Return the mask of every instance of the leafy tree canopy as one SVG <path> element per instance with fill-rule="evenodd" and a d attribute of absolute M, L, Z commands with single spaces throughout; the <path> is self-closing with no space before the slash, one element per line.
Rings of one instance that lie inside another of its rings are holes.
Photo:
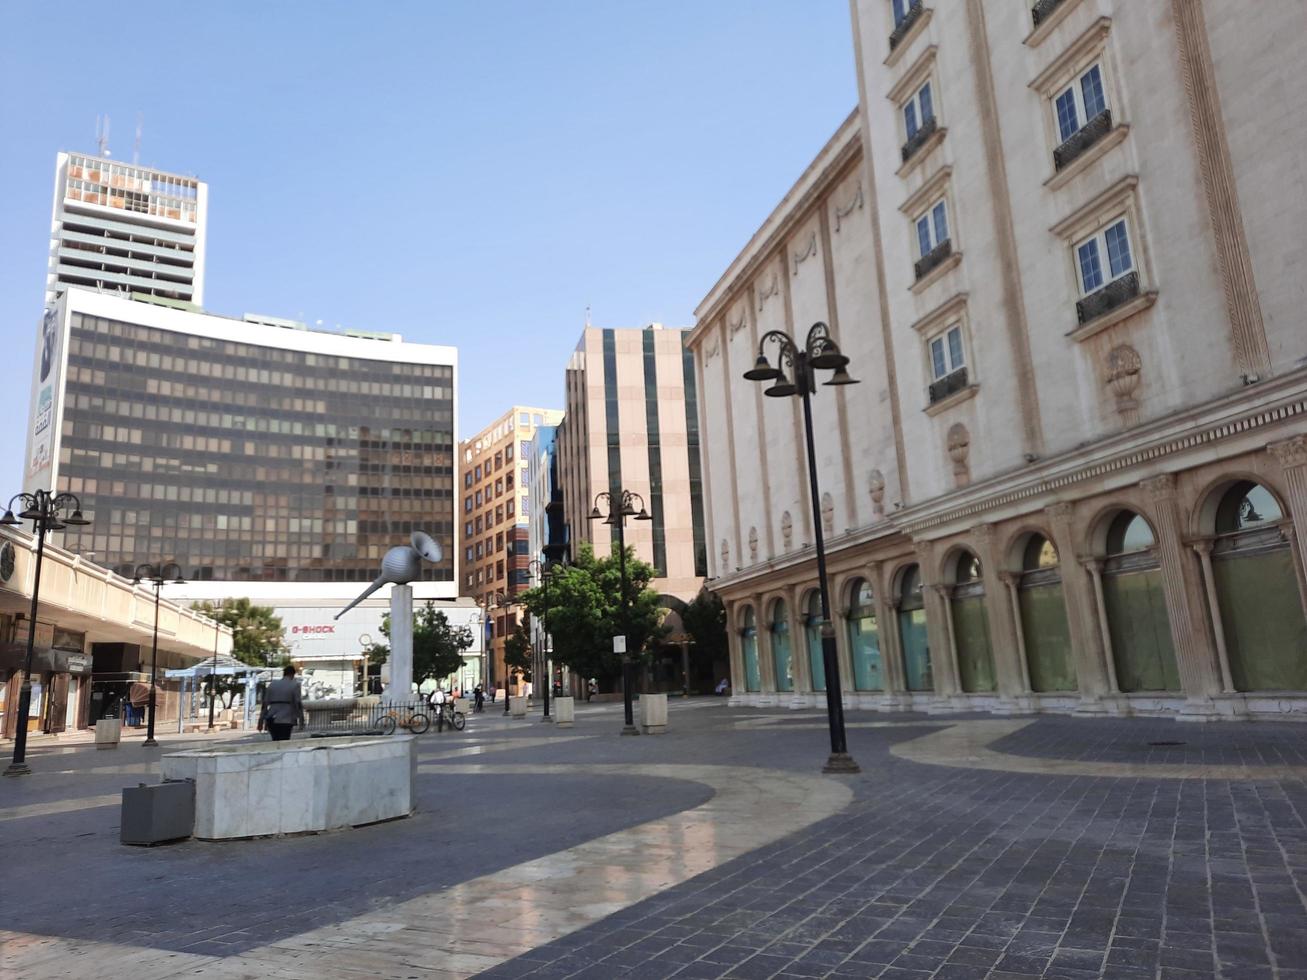
<path fill-rule="evenodd" d="M 728 653 L 726 610 L 721 600 L 715 593 L 703 588 L 682 612 L 681 617 L 686 630 L 693 638 L 695 655 L 708 660 L 727 659 Z"/>
<path fill-rule="evenodd" d="M 655 574 L 652 566 L 638 559 L 632 547 L 626 549 L 627 594 L 631 602 L 625 630 L 621 620 L 621 582 L 618 551 L 615 543 L 608 557 L 597 558 L 590 544 L 583 544 L 573 565 L 551 567 L 548 572 L 547 601 L 543 584 L 518 595 L 518 601 L 525 605 L 533 617 L 539 617 L 553 638 L 553 660 L 586 677 L 612 678 L 621 673 L 622 657 L 612 653 L 612 637 L 626 633 L 628 654 L 637 662 L 645 658 L 648 647 L 665 633 L 657 592 L 648 586 Z"/>
<path fill-rule="evenodd" d="M 208 600 L 192 604 L 193 609 L 233 629 L 233 655 L 242 662 L 255 666 L 264 667 L 274 664 L 290 653 L 284 639 L 282 622 L 271 607 L 255 606 L 248 597 L 222 599 L 218 604 Z"/>
<path fill-rule="evenodd" d="M 429 600 L 415 611 L 413 630 L 413 679 L 417 685 L 428 679 L 443 680 L 461 669 L 464 662 L 464 652 L 472 646 L 475 635 L 468 627 L 453 627 L 444 612 L 435 608 L 434 603 Z M 375 643 L 369 650 L 370 663 L 384 662 L 389 655 L 389 647 Z M 388 613 L 383 618 L 381 631 L 389 640 L 391 636 L 390 617 Z"/>
<path fill-rule="evenodd" d="M 511 671 L 522 675 L 523 679 L 527 681 L 532 681 L 533 653 L 528 629 L 525 619 L 517 624 L 512 634 L 505 639 L 504 661 L 507 668 Z"/>

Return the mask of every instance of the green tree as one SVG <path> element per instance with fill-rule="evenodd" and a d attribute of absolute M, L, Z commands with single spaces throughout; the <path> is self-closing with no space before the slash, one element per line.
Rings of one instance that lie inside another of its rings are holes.
<path fill-rule="evenodd" d="M 255 606 L 248 597 L 225 598 L 218 603 L 204 601 L 193 604 L 191 608 L 233 629 L 233 655 L 244 663 L 261 667 L 273 665 L 290 653 L 285 641 L 282 622 L 271 607 Z"/>
<path fill-rule="evenodd" d="M 504 661 L 508 670 L 522 675 L 523 679 L 528 682 L 532 680 L 533 653 L 527 624 L 525 620 L 517 624 L 513 632 L 505 641 Z"/>
<path fill-rule="evenodd" d="M 612 652 L 612 637 L 626 633 L 629 655 L 637 664 L 645 659 L 649 645 L 665 633 L 658 593 L 648 586 L 655 574 L 652 566 L 638 559 L 632 547 L 626 548 L 627 593 L 631 602 L 624 630 L 622 621 L 619 557 L 615 543 L 609 556 L 597 559 L 590 544 L 583 544 L 574 564 L 549 569 L 547 609 L 544 587 L 537 587 L 520 594 L 517 600 L 546 625 L 553 639 L 553 660 L 586 677 L 612 678 L 621 673 L 622 657 Z"/>
<path fill-rule="evenodd" d="M 681 614 L 682 622 L 686 630 L 694 640 L 694 655 L 710 662 L 728 658 L 727 625 L 726 611 L 720 597 L 703 587 Z"/>
<path fill-rule="evenodd" d="M 474 635 L 468 627 L 453 627 L 444 612 L 435 608 L 433 601 L 429 600 L 415 611 L 413 629 L 413 681 L 419 685 L 427 679 L 443 680 L 461 669 L 464 662 L 464 652 L 473 645 Z M 369 650 L 369 663 L 384 663 L 389 656 L 389 646 L 374 644 Z M 388 613 L 383 618 L 381 631 L 389 640 L 391 636 L 390 617 Z"/>

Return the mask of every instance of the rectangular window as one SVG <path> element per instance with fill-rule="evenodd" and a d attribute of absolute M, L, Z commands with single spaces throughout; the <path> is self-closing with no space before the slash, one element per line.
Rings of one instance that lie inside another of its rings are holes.
<path fill-rule="evenodd" d="M 931 366 L 934 380 L 938 380 L 963 367 L 965 363 L 960 325 L 954 325 L 940 335 L 932 339 L 930 343 Z"/>
<path fill-rule="evenodd" d="M 949 229 L 945 202 L 941 200 L 916 220 L 916 228 L 919 257 L 923 258 L 941 244 L 949 239 Z"/>
<path fill-rule="evenodd" d="M 903 105 L 903 113 L 906 137 L 910 139 L 933 119 L 933 103 L 930 83 L 927 82 Z"/>
<path fill-rule="evenodd" d="M 1076 245 L 1075 253 L 1081 293 L 1087 295 L 1101 288 L 1108 283 L 1124 276 L 1135 269 L 1126 221 L 1123 217 L 1103 230 Z M 1103 266 L 1106 257 L 1106 270 Z"/>
<path fill-rule="evenodd" d="M 1091 120 L 1108 108 L 1101 67 L 1097 63 L 1079 75 L 1079 77 L 1055 96 L 1054 103 L 1060 139 L 1064 142 L 1082 128 Z"/>

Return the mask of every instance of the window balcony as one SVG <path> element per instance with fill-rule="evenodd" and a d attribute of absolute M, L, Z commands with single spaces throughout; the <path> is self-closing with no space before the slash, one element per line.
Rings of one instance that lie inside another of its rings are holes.
<path fill-rule="evenodd" d="M 901 150 L 902 160 L 905 163 L 915 155 L 921 148 L 938 130 L 938 124 L 936 118 L 932 116 L 922 124 L 920 128 L 906 141 Z"/>
<path fill-rule="evenodd" d="M 889 47 L 892 52 L 908 34 L 919 19 L 923 12 L 924 7 L 923 0 L 915 0 L 904 16 L 896 25 L 889 38 Z"/>
<path fill-rule="evenodd" d="M 914 268 L 916 280 L 920 281 L 924 278 L 933 270 L 949 258 L 953 253 L 951 239 L 946 239 L 915 263 Z"/>
<path fill-rule="evenodd" d="M 1086 324 L 1135 299 L 1140 293 L 1138 272 L 1131 272 L 1126 275 L 1109 283 L 1077 302 L 1077 315 L 1079 323 Z"/>
<path fill-rule="evenodd" d="M 968 375 L 967 368 L 963 366 L 929 385 L 929 401 L 933 405 L 965 389 L 968 384 Z"/>
<path fill-rule="evenodd" d="M 1039 0 L 1034 5 L 1032 9 L 1032 14 L 1033 26 L 1037 28 L 1048 19 L 1053 12 L 1065 0 Z"/>
<path fill-rule="evenodd" d="M 1055 170 L 1061 171 L 1109 133 L 1112 129 L 1111 109 L 1106 109 L 1094 117 L 1053 151 Z"/>

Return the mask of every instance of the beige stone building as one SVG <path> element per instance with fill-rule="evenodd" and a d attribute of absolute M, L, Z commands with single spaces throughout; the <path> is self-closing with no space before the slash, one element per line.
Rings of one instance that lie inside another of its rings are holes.
<path fill-rule="evenodd" d="M 460 445 L 461 497 L 461 595 L 475 597 L 493 625 L 476 649 L 489 650 L 490 662 L 482 664 L 477 677 L 502 686 L 507 673 L 503 661 L 505 639 L 517 625 L 523 610 L 511 600 L 530 586 L 529 515 L 528 447 L 537 427 L 557 425 L 562 416 L 561 410 L 515 406 L 501 418 Z"/>
<path fill-rule="evenodd" d="M 817 389 L 815 437 L 842 688 L 850 707 L 1172 713 L 1195 719 L 1307 711 L 1307 567 L 1296 524 L 1307 522 L 1307 235 L 1307 106 L 1276 95 L 1307 32 L 1307 6 L 1216 0 L 1042 0 L 1035 4 L 950 0 L 853 0 L 859 105 L 704 299 L 689 339 L 700 381 L 712 585 L 729 604 L 734 698 L 743 703 L 819 704 L 823 690 L 812 522 L 797 398 L 764 398 L 762 385 L 743 380 L 765 331 L 781 328 L 801 339 L 815 321 L 828 323 L 861 385 Z"/>
<path fill-rule="evenodd" d="M 581 543 L 591 543 L 598 554 L 606 554 L 616 539 L 616 528 L 587 519 L 599 493 L 621 487 L 642 496 L 652 521 L 627 521 L 625 537 L 641 559 L 653 565 L 657 576 L 650 585 L 664 595 L 670 608 L 694 598 L 708 571 L 694 362 L 683 344 L 687 331 L 652 324 L 643 328 L 607 329 L 586 327 L 566 370 L 564 418 L 557 432 L 556 449 L 567 533 L 573 555 Z"/>

